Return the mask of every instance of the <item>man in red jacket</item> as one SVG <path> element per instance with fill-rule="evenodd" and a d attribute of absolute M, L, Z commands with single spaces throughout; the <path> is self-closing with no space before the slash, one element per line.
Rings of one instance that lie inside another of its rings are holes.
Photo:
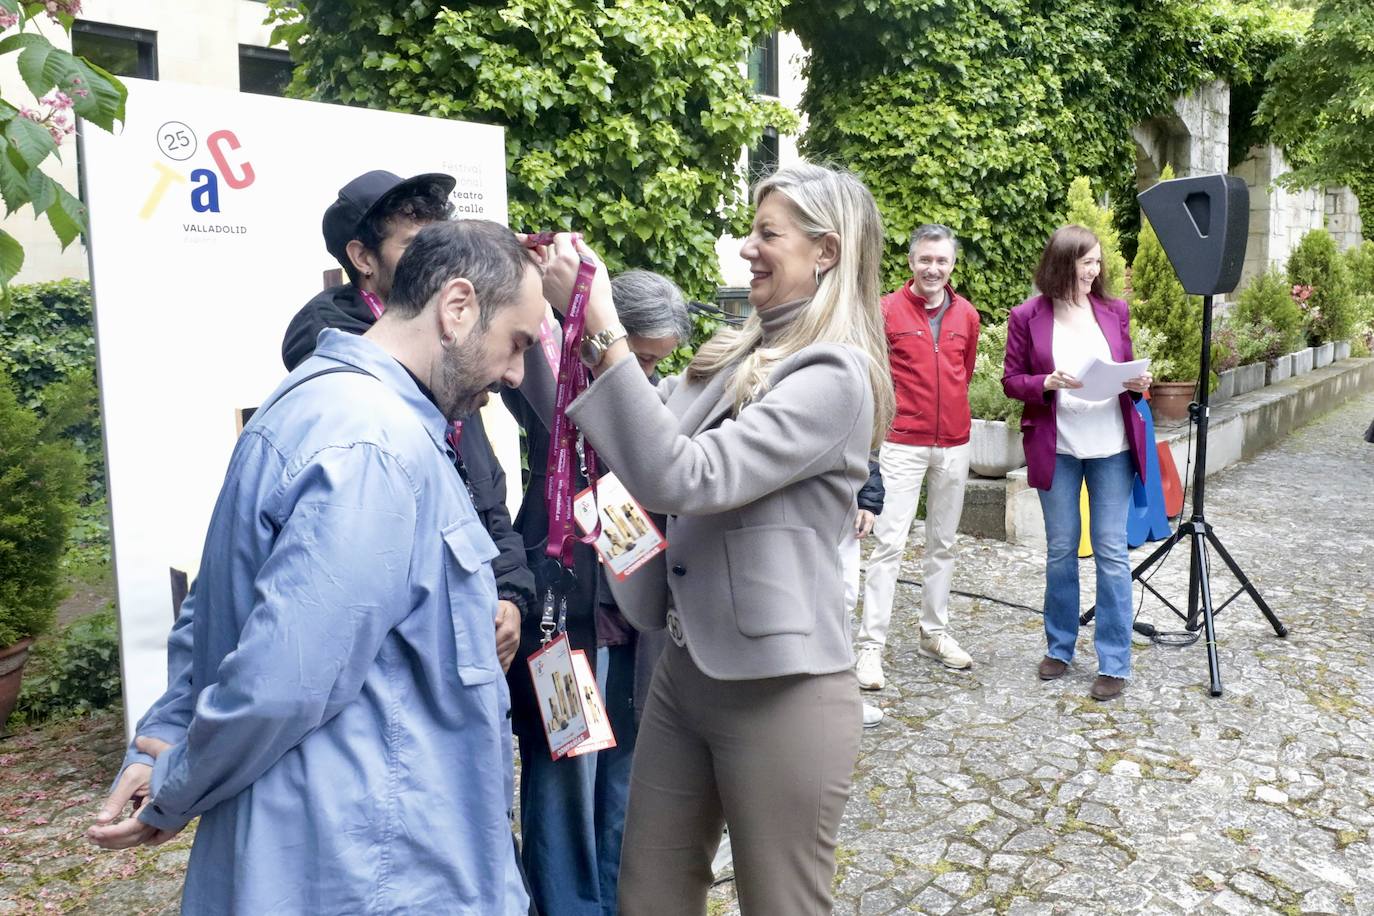
<path fill-rule="evenodd" d="M 924 479 L 928 479 L 919 653 L 958 670 L 970 667 L 973 660 L 947 631 L 954 548 L 969 467 L 970 409 L 968 395 L 981 321 L 975 307 L 948 284 L 957 256 L 957 241 L 948 227 L 927 224 L 913 231 L 909 252 L 912 279 L 882 300 L 897 407 L 896 417 L 879 452 L 879 462 L 886 491 L 884 509 L 872 529 L 876 543 L 869 558 L 856 668 L 861 688 L 879 690 L 885 684 L 882 657 L 899 570 Z"/>

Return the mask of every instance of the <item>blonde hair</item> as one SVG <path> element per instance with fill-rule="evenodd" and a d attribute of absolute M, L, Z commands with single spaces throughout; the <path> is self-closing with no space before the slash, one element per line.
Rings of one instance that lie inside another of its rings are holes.
<path fill-rule="evenodd" d="M 841 244 L 837 264 L 822 274 L 815 294 L 770 346 L 760 346 L 764 329 L 756 311 L 741 328 L 722 330 L 700 347 L 686 370 L 690 379 L 706 379 L 730 370 L 736 412 L 767 389 L 768 375 L 775 364 L 816 342 L 850 344 L 866 354 L 874 403 L 873 447 L 881 443 L 894 417 L 895 405 L 880 298 L 880 263 L 883 241 L 880 215 L 871 193 L 854 174 L 799 161 L 758 182 L 753 193 L 755 209 L 774 192 L 785 198 L 800 229 L 813 240 L 835 232 Z"/>

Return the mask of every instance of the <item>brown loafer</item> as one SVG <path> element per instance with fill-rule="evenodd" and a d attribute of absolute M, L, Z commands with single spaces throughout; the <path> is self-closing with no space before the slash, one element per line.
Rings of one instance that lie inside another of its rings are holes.
<path fill-rule="evenodd" d="M 1090 690 L 1090 694 L 1093 699 L 1100 701 L 1110 700 L 1118 696 L 1126 686 L 1126 679 L 1103 675 L 1099 675 L 1094 682 Z"/>
<path fill-rule="evenodd" d="M 1038 670 L 1038 675 L 1041 680 L 1053 680 L 1062 676 L 1068 668 L 1068 664 L 1061 660 L 1047 656 L 1039 663 Z"/>

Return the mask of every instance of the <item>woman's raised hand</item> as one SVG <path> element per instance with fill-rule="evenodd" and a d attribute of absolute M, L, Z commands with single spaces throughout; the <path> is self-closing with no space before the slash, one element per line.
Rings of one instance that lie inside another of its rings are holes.
<path fill-rule="evenodd" d="M 566 314 L 584 255 L 596 264 L 597 268 L 588 304 L 586 328 L 591 334 L 617 323 L 612 299 L 608 271 L 599 256 L 575 233 L 561 232 L 555 234 L 551 244 L 532 246 L 531 255 L 543 274 L 543 293 L 550 305 L 562 314 Z"/>

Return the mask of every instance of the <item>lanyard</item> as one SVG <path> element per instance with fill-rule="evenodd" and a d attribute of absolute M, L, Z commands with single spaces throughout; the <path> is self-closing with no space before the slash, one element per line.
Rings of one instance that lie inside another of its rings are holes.
<path fill-rule="evenodd" d="M 600 528 L 584 538 L 575 533 L 573 513 L 574 461 L 578 453 L 578 431 L 566 413 L 567 407 L 589 384 L 588 371 L 578 355 L 592 282 L 597 268 L 595 262 L 584 257 L 579 267 L 564 324 L 563 345 L 558 367 L 553 422 L 549 446 L 545 492 L 549 521 L 546 555 L 560 561 L 565 569 L 573 566 L 573 547 L 576 542 L 594 543 Z M 598 472 L 596 455 L 590 444 L 583 442 L 583 454 L 589 483 L 595 489 Z"/>
<path fill-rule="evenodd" d="M 370 291 L 359 289 L 361 297 L 372 313 L 374 321 L 380 318 L 385 310 L 385 306 L 378 296 Z M 456 455 L 459 450 L 463 425 L 462 420 L 454 420 L 447 434 L 446 438 Z"/>

